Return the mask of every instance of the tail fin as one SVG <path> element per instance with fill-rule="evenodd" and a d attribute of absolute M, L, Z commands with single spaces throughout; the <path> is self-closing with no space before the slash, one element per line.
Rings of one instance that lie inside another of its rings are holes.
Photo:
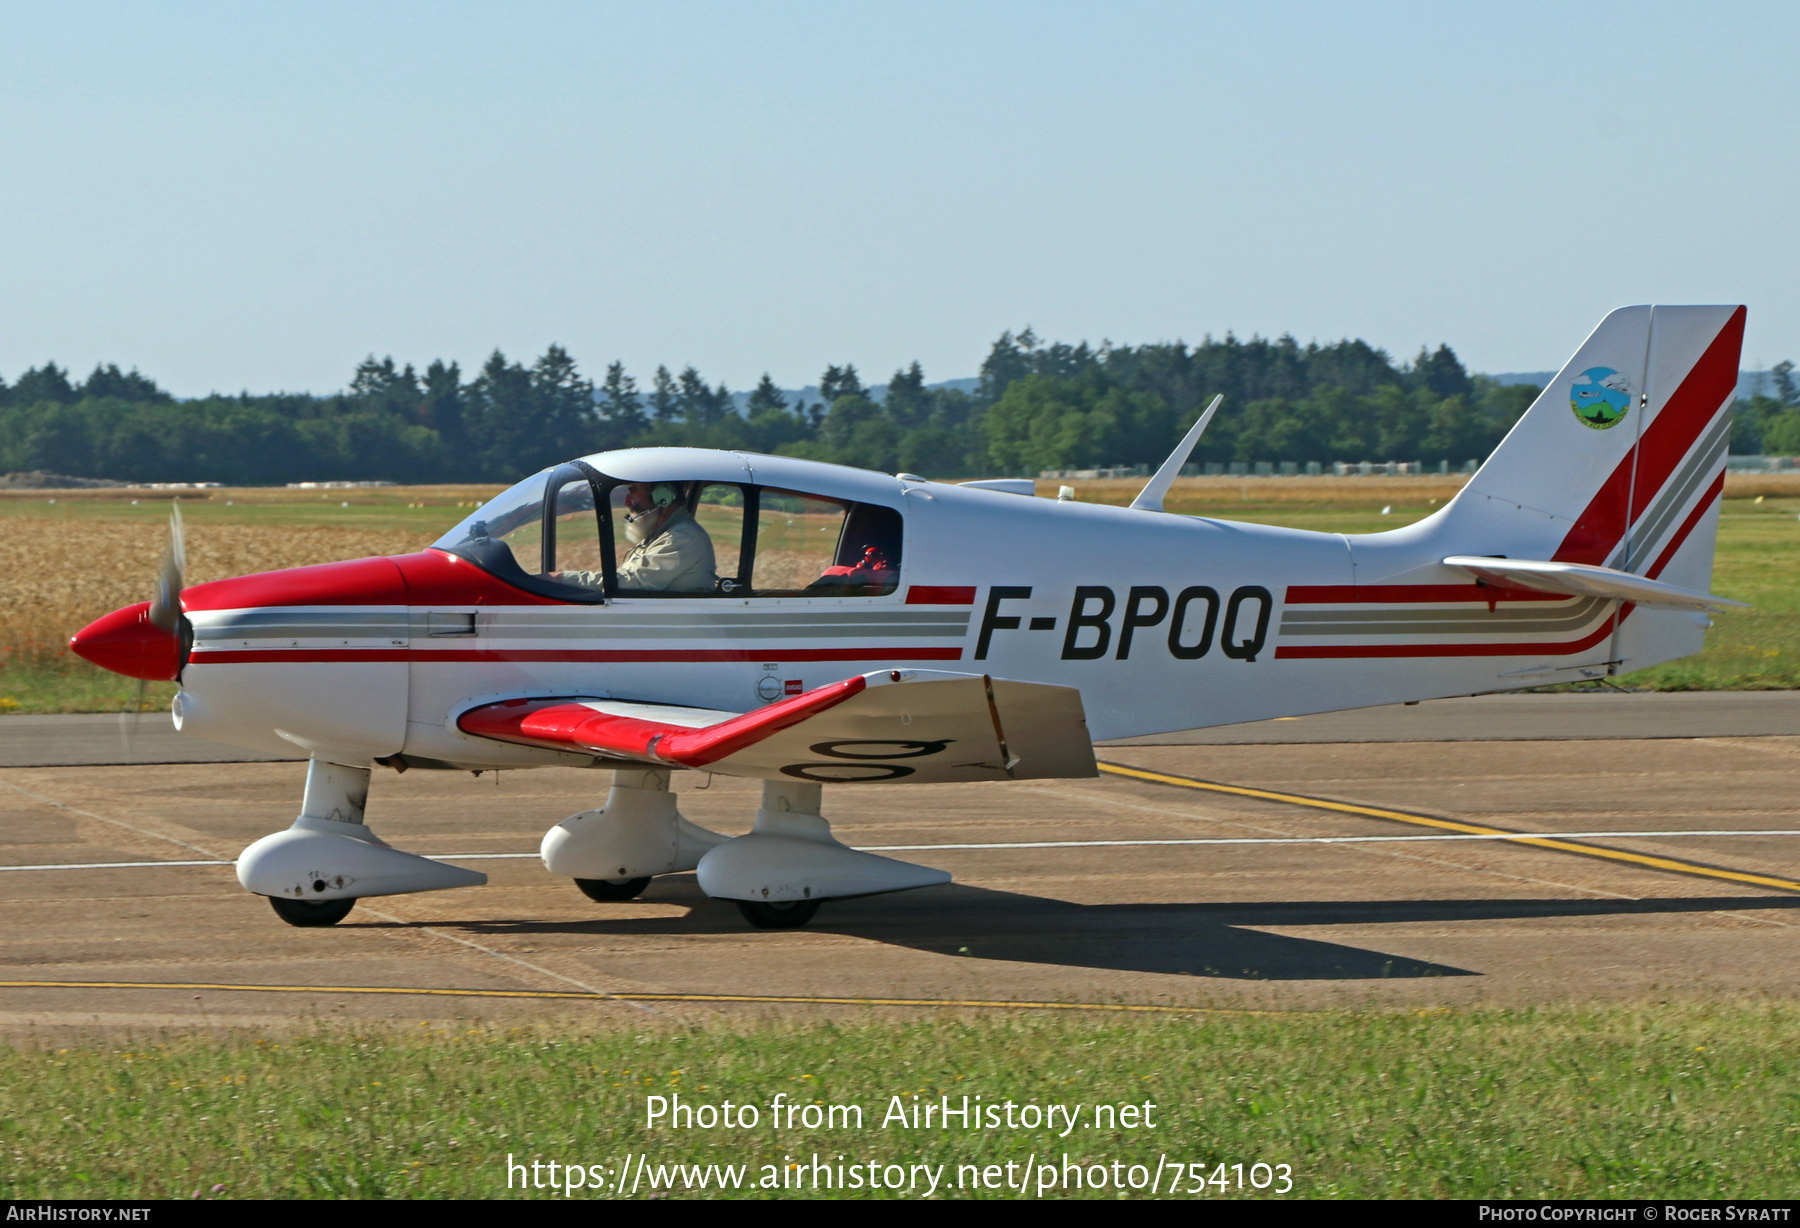
<path fill-rule="evenodd" d="M 1537 658 L 1497 673 L 1501 685 L 1534 685 L 1529 675 L 1590 677 L 1642 668 L 1699 651 L 1708 622 L 1697 606 L 1725 604 L 1709 597 L 1686 610 L 1649 607 L 1626 592 L 1671 595 L 1665 585 L 1702 599 L 1708 593 L 1745 314 L 1742 306 L 1633 306 L 1608 314 L 1453 501 L 1436 515 L 1400 530 L 1349 538 L 1357 586 L 1405 602 L 1482 601 L 1486 611 L 1453 607 L 1430 625 L 1395 623 L 1395 648 L 1321 646 L 1278 650 L 1286 654 L 1468 657 L 1470 678 L 1483 657 Z M 1548 593 L 1516 606 L 1504 588 L 1456 590 L 1484 572 L 1477 555 L 1514 564 L 1491 569 L 1517 578 L 1528 572 L 1577 573 L 1606 581 L 1603 592 L 1565 584 L 1554 591 L 1589 595 L 1544 606 Z M 1420 691 L 1469 681 L 1446 663 L 1447 672 L 1422 678 Z"/>
<path fill-rule="evenodd" d="M 1447 511 L 1441 530 L 1456 539 L 1457 551 L 1605 566 L 1704 590 L 1710 581 L 1714 534 L 1695 535 L 1700 521 L 1719 499 L 1746 311 L 1742 306 L 1634 306 L 1610 313 L 1528 410 Z"/>

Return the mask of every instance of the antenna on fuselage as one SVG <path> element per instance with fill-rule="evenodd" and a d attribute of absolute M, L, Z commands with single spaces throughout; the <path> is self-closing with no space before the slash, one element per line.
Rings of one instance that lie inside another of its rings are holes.
<path fill-rule="evenodd" d="M 1164 498 L 1224 398 L 1218 393 L 1199 417 L 1182 440 L 1128 507 L 1135 510 L 1162 511 Z"/>

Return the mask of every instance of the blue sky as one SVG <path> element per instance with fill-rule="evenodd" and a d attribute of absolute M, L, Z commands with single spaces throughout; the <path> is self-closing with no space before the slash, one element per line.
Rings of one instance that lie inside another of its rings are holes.
<path fill-rule="evenodd" d="M 25 4 L 0 8 L 0 377 L 51 357 L 83 373 L 99 359 L 139 367 L 177 392 L 340 388 L 365 353 L 476 365 L 496 346 L 525 359 L 560 341 L 594 374 L 617 357 L 643 379 L 661 361 L 746 388 L 766 369 L 789 387 L 847 360 L 876 380 L 916 357 L 933 380 L 972 374 L 997 333 L 1029 324 L 1046 337 L 1134 342 L 1225 333 L 1365 338 L 1403 356 L 1447 340 L 1478 370 L 1554 368 L 1611 306 L 1640 301 L 1743 301 L 1750 305 L 1746 366 L 1800 356 L 1800 186 L 1794 135 L 1800 128 L 1800 5 L 1098 4 Z"/>

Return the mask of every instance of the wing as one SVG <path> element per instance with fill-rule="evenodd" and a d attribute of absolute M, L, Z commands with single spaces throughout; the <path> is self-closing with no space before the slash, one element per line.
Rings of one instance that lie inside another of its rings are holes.
<path fill-rule="evenodd" d="M 1700 611 L 1723 607 L 1749 607 L 1745 603 L 1691 590 L 1608 567 L 1562 562 L 1506 559 L 1477 556 L 1453 556 L 1441 560 L 1447 565 L 1460 568 L 1495 585 L 1622 600 L 1653 608 Z"/>
<path fill-rule="evenodd" d="M 1077 689 L 926 670 L 890 670 L 855 676 L 745 714 L 618 700 L 574 699 L 515 699 L 473 708 L 457 718 L 462 732 L 501 741 L 765 779 L 791 778 L 826 783 L 897 781 L 932 783 L 1095 776 L 1097 770 Z"/>

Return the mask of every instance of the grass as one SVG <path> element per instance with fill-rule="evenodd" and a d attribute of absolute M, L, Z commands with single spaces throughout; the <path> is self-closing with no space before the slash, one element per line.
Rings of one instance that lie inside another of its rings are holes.
<path fill-rule="evenodd" d="M 168 499 L 127 491 L 0 493 L 0 645 L 0 713 L 122 711 L 135 701 L 138 684 L 90 665 L 66 652 L 66 638 L 99 614 L 146 598 L 167 533 Z M 420 548 L 497 491 L 494 487 L 393 488 L 302 493 L 283 489 L 218 490 L 182 499 L 193 582 L 256 571 Z M 1750 611 L 1720 613 L 1700 655 L 1626 675 L 1622 684 L 1660 690 L 1800 688 L 1800 593 L 1793 581 L 1800 558 L 1800 478 L 1770 476 L 1730 478 L 1720 524 L 1713 592 L 1753 603 Z M 1178 480 L 1166 504 L 1170 511 L 1333 532 L 1364 533 L 1399 527 L 1426 516 L 1459 490 L 1459 478 L 1219 478 Z M 1083 500 L 1122 504 L 1134 497 L 1142 481 L 1076 482 Z M 163 708 L 175 689 L 167 683 L 146 687 L 145 707 Z M 1040 493 L 1053 494 L 1056 483 L 1040 483 Z"/>
<path fill-rule="evenodd" d="M 185 1197 L 221 1186 L 220 1197 L 506 1197 L 506 1160 L 613 1165 L 626 1153 L 648 1153 L 650 1163 L 749 1164 L 752 1180 L 785 1157 L 950 1165 L 1040 1161 L 1159 1163 L 1291 1165 L 1295 1196 L 1507 1198 L 1791 1198 L 1800 1178 L 1800 1009 L 1742 1001 L 1545 1009 L 1093 1019 L 1035 1015 L 796 1025 L 770 1023 L 584 1032 L 396 1027 L 279 1037 L 180 1037 L 85 1048 L 0 1050 L 0 1198 Z M 1108 1129 L 980 1131 L 881 1128 L 891 1095 L 1005 1103 L 1154 1103 L 1154 1129 Z M 679 1094 L 688 1102 L 763 1105 L 759 1130 L 645 1128 L 645 1096 Z M 864 1129 L 770 1131 L 767 1106 L 778 1092 L 805 1102 L 862 1105 Z"/>
<path fill-rule="evenodd" d="M 0 713 L 106 712 L 127 710 L 139 693 L 137 682 L 94 667 L 66 651 L 67 638 L 100 614 L 149 598 L 154 574 L 168 537 L 170 498 L 129 491 L 0 492 L 0 574 L 8 578 L 0 593 Z M 229 489 L 182 496 L 191 583 L 287 567 L 420 549 L 497 491 L 496 487 L 426 487 L 314 492 L 273 489 Z M 145 708 L 165 708 L 175 689 L 172 684 L 152 683 L 144 691 Z"/>

